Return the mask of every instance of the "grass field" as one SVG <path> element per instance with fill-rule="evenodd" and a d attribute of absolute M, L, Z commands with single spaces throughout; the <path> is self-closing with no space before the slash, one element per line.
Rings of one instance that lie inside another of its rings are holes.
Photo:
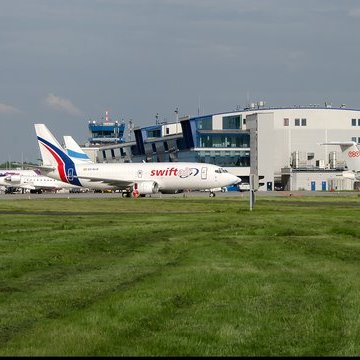
<path fill-rule="evenodd" d="M 348 198 L 258 198 L 254 211 L 249 211 L 248 200 L 242 198 L 96 199 L 51 199 L 0 201 L 0 356 L 42 355 L 195 356 L 261 356 L 360 355 L 360 196 Z"/>

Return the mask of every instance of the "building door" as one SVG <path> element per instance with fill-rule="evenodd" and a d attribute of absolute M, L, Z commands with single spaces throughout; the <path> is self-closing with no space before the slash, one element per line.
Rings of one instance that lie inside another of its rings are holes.
<path fill-rule="evenodd" d="M 267 182 L 267 191 L 272 191 L 272 182 Z"/>
<path fill-rule="evenodd" d="M 311 191 L 315 191 L 316 189 L 316 182 L 315 181 L 311 181 Z"/>
<path fill-rule="evenodd" d="M 326 181 L 322 181 L 322 191 L 326 191 Z"/>

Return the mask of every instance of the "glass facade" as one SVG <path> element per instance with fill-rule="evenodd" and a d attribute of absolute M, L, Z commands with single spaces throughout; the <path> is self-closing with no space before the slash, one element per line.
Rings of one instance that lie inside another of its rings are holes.
<path fill-rule="evenodd" d="M 213 130 L 213 116 L 206 116 L 190 119 L 181 123 L 183 132 L 175 137 L 161 137 L 161 130 L 158 126 L 142 129 L 137 129 L 134 131 L 136 143 L 127 149 L 121 149 L 119 152 L 119 159 L 136 162 L 141 161 L 163 162 L 167 161 L 172 162 L 180 162 L 178 161 L 207 163 L 225 167 L 250 167 L 250 133 L 247 131 L 241 131 L 242 119 L 242 115 L 222 116 L 222 130 Z M 103 154 L 103 159 L 113 159 L 117 157 L 113 150 L 106 150 L 109 152 Z M 128 160 L 125 155 L 128 154 Z"/>
<path fill-rule="evenodd" d="M 229 167 L 250 167 L 250 151 L 246 150 L 222 151 L 215 151 L 212 150 L 208 151 L 183 151 L 178 153 L 178 161 L 182 161 L 206 163 L 213 164 L 220 166 Z"/>
<path fill-rule="evenodd" d="M 112 123 L 99 123 L 94 121 L 94 122 L 89 123 L 88 127 L 89 127 L 91 138 L 89 138 L 90 143 L 109 143 L 113 142 L 115 143 L 119 143 L 124 141 L 123 137 L 125 128 L 125 124 L 119 124 L 118 122 Z"/>
<path fill-rule="evenodd" d="M 197 130 L 212 130 L 212 116 L 206 116 L 208 117 L 197 118 L 196 121 L 196 126 Z"/>
<path fill-rule="evenodd" d="M 250 148 L 250 133 L 230 134 L 217 134 L 213 133 L 211 134 L 199 134 L 197 141 L 197 147 L 204 148 Z"/>
<path fill-rule="evenodd" d="M 156 137 L 161 137 L 161 129 L 151 129 L 153 130 L 148 130 L 147 133 L 147 137 L 151 138 Z"/>
<path fill-rule="evenodd" d="M 240 115 L 237 115 L 233 116 L 224 116 L 222 119 L 222 127 L 225 131 L 226 130 L 232 129 L 237 130 L 241 128 L 241 124 L 242 116 Z"/>
<path fill-rule="evenodd" d="M 197 154 L 196 161 L 204 163 L 208 163 L 226 167 L 250 167 L 250 150 L 237 150 L 235 151 L 200 151 L 196 152 Z"/>

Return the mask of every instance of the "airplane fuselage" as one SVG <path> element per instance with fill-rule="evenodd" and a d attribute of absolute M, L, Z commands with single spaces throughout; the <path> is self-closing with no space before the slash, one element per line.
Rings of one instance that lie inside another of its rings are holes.
<path fill-rule="evenodd" d="M 184 163 L 133 163 L 111 164 L 107 163 L 77 164 L 76 167 L 67 167 L 67 172 L 63 171 L 61 179 L 61 172 L 57 171 L 48 174 L 48 176 L 55 177 L 64 182 L 64 175 L 67 181 L 71 183 L 77 185 L 79 181 L 81 186 L 96 189 L 113 189 L 126 188 L 129 184 L 156 183 L 159 190 L 182 190 L 186 189 L 199 190 L 206 188 L 209 189 L 231 185 L 238 180 L 235 176 L 212 164 Z M 116 179 L 117 184 L 109 184 L 109 182 L 102 182 L 101 179 Z M 98 177 L 99 181 L 95 181 Z M 120 185 L 123 181 L 123 186 Z"/>
<path fill-rule="evenodd" d="M 75 186 L 71 184 L 63 182 L 53 178 L 46 176 L 39 175 L 39 174 L 32 170 L 20 170 L 16 171 L 9 171 L 0 173 L 0 186 L 13 187 L 32 190 L 51 189 L 57 190 L 65 188 L 74 188 Z"/>
<path fill-rule="evenodd" d="M 229 173 L 221 167 L 211 164 L 190 162 L 144 163 L 93 163 L 83 152 L 74 140 L 67 136 L 67 153 L 58 142 L 44 124 L 34 124 L 43 162 L 41 169 L 47 172 L 48 176 L 77 186 L 81 186 L 91 189 L 115 189 L 124 190 L 128 194 L 151 194 L 160 191 L 187 190 L 203 190 L 217 188 L 236 184 L 242 181 L 236 176 Z"/>

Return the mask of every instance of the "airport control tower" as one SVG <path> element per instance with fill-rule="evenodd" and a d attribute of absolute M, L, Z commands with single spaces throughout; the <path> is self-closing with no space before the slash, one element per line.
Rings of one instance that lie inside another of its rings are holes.
<path fill-rule="evenodd" d="M 105 113 L 105 121 L 100 122 L 94 121 L 89 121 L 89 125 L 90 136 L 89 140 L 90 146 L 94 146 L 98 145 L 102 146 L 107 145 L 116 144 L 124 142 L 124 137 L 125 124 L 123 120 L 122 122 L 116 121 L 110 121 L 108 110 Z"/>

